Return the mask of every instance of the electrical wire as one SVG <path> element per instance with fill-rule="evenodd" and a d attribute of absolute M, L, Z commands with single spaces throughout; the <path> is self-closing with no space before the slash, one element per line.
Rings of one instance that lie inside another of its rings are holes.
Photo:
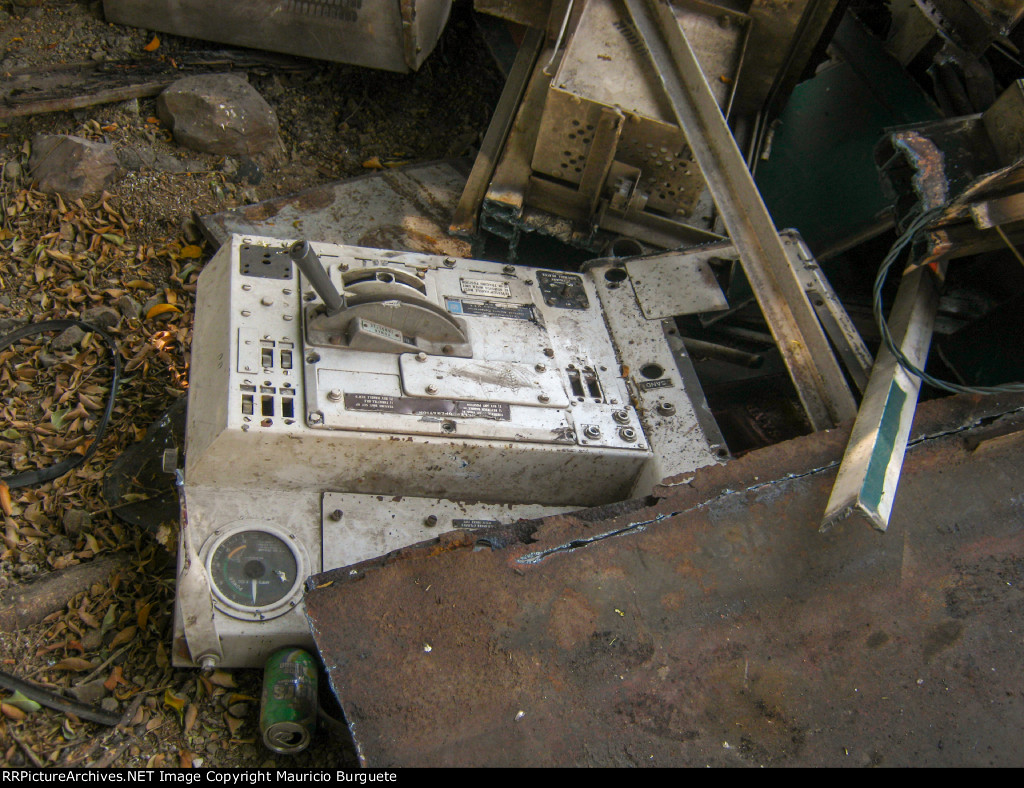
<path fill-rule="evenodd" d="M 918 233 L 927 227 L 948 206 L 942 206 L 925 212 L 912 221 L 904 232 L 893 245 L 884 259 L 876 277 L 873 289 L 873 311 L 885 348 L 892 354 L 903 369 L 929 385 L 948 392 L 987 395 L 1009 393 L 1024 392 L 1024 383 L 1017 382 L 990 386 L 972 386 L 955 383 L 937 378 L 918 368 L 896 345 L 884 315 L 881 292 L 889 271 L 901 254 L 914 240 Z"/>

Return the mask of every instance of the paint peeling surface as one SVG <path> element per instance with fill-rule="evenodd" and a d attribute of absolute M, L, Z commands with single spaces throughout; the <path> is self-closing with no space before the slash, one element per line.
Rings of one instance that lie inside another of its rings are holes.
<path fill-rule="evenodd" d="M 1019 667 L 1024 661 L 1024 397 L 948 398 L 919 408 L 889 531 L 884 536 L 858 523 L 845 523 L 824 536 L 816 532 L 848 434 L 848 428 L 819 433 L 698 471 L 687 481 L 658 488 L 661 497 L 472 533 L 462 532 L 312 579 L 306 602 L 313 633 L 365 764 L 369 766 L 1023 766 L 1018 732 L 1024 729 L 1024 701 Z"/>

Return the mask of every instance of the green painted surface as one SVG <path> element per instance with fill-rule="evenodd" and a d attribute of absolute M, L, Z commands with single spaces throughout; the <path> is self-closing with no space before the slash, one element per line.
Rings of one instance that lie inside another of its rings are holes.
<path fill-rule="evenodd" d="M 919 87 L 884 50 L 882 44 L 847 13 L 838 28 L 831 47 L 839 58 L 816 76 L 798 85 L 778 121 L 768 160 L 758 161 L 755 178 L 778 229 L 796 227 L 815 253 L 876 224 L 876 217 L 888 209 L 889 201 L 882 193 L 873 156 L 875 146 L 883 138 L 886 128 L 938 119 L 941 115 Z"/>
<path fill-rule="evenodd" d="M 900 430 L 901 417 L 908 395 L 894 380 L 890 386 L 864 482 L 860 494 L 860 503 L 872 512 L 877 511 L 885 490 L 885 475 L 890 463 Z"/>

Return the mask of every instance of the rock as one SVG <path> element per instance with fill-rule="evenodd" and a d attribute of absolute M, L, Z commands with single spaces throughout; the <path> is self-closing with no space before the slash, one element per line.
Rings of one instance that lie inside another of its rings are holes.
<path fill-rule="evenodd" d="M 85 336 L 85 332 L 77 326 L 71 326 L 52 341 L 52 347 L 57 350 L 62 351 L 72 350 Z"/>
<path fill-rule="evenodd" d="M 116 308 L 125 319 L 138 319 L 140 316 L 140 305 L 130 296 L 125 294 L 118 298 L 115 304 Z"/>
<path fill-rule="evenodd" d="M 107 693 L 104 683 L 105 679 L 101 678 L 90 682 L 76 685 L 70 688 L 71 693 L 79 702 L 89 704 L 94 704 L 104 698 Z M 98 630 L 91 630 L 90 632 L 94 631 L 98 632 Z"/>
<path fill-rule="evenodd" d="M 199 151 L 222 155 L 254 154 L 266 149 L 278 141 L 279 125 L 274 111 L 253 87 L 242 77 L 231 74 L 208 74 L 183 78 L 172 84 L 159 96 L 157 104 L 159 117 L 171 129 L 175 139 L 181 145 Z"/>
<path fill-rule="evenodd" d="M 20 163 L 17 161 L 12 160 L 5 163 L 3 167 L 3 179 L 10 181 L 15 181 L 22 175 L 22 169 Z"/>
<path fill-rule="evenodd" d="M 90 514 L 82 510 L 74 509 L 70 509 L 64 512 L 63 523 L 65 531 L 69 536 L 77 536 L 83 528 L 87 528 L 91 526 L 92 522 Z"/>
<path fill-rule="evenodd" d="M 113 697 L 104 697 L 100 703 L 101 708 L 107 712 L 116 713 L 119 709 L 120 705 L 117 699 Z"/>
<path fill-rule="evenodd" d="M 84 322 L 88 323 L 102 329 L 107 329 L 115 327 L 120 321 L 121 317 L 120 313 L 114 309 L 106 306 L 98 306 L 87 309 L 83 311 L 80 319 Z"/>
<path fill-rule="evenodd" d="M 29 322 L 22 318 L 0 318 L 0 334 L 5 334 L 13 331 Z"/>
<path fill-rule="evenodd" d="M 29 168 L 33 178 L 39 182 L 39 189 L 44 192 L 60 194 L 73 199 L 108 188 L 117 178 L 119 173 L 118 158 L 112 145 L 92 141 L 74 136 L 38 134 L 33 139 Z"/>

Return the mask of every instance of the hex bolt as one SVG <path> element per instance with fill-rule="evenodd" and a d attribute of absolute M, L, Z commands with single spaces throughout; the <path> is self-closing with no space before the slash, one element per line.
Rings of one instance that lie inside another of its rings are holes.
<path fill-rule="evenodd" d="M 456 264 L 455 260 L 451 258 L 445 258 L 443 262 L 444 266 L 450 268 L 454 268 Z"/>
<path fill-rule="evenodd" d="M 329 515 L 329 519 L 335 522 L 337 522 L 341 520 L 343 516 L 343 511 L 339 509 L 334 509 Z"/>
<path fill-rule="evenodd" d="M 637 439 L 637 434 L 634 429 L 627 427 L 622 427 L 619 431 L 619 435 L 622 440 L 626 442 L 635 442 Z"/>
<path fill-rule="evenodd" d="M 535 367 L 535 371 L 539 373 L 544 373 L 547 369 L 546 365 L 542 364 L 536 364 Z"/>
<path fill-rule="evenodd" d="M 511 265 L 505 265 L 502 270 L 504 274 L 510 275 L 515 273 L 515 267 Z"/>
<path fill-rule="evenodd" d="M 613 418 L 616 423 L 624 425 L 629 423 L 629 413 L 624 410 L 618 410 L 613 413 Z"/>
<path fill-rule="evenodd" d="M 418 352 L 415 357 L 417 362 L 426 362 L 427 358 L 428 358 L 427 354 L 423 352 Z"/>
<path fill-rule="evenodd" d="M 673 416 L 676 412 L 676 408 L 674 404 L 670 402 L 663 402 L 658 403 L 656 409 L 659 414 L 665 416 Z"/>
<path fill-rule="evenodd" d="M 598 439 L 601 435 L 601 431 L 599 427 L 595 425 L 587 425 L 584 429 L 584 435 L 589 439 Z"/>
<path fill-rule="evenodd" d="M 308 419 L 309 423 L 313 424 L 317 424 L 322 422 L 323 418 L 323 414 L 319 411 L 315 411 L 310 413 Z"/>
<path fill-rule="evenodd" d="M 433 394 L 437 392 L 437 386 L 433 384 L 428 384 L 425 389 L 426 393 Z"/>
<path fill-rule="evenodd" d="M 538 395 L 538 401 L 542 403 L 546 403 L 550 401 L 550 399 L 549 395 L 545 394 L 541 393 L 543 394 Z"/>
<path fill-rule="evenodd" d="M 424 525 L 428 527 L 433 527 L 437 525 L 438 521 L 438 517 L 435 515 L 430 515 L 424 519 Z"/>
<path fill-rule="evenodd" d="M 544 352 L 545 356 L 550 357 L 548 358 L 554 357 L 554 350 L 551 348 L 545 348 L 543 352 Z"/>
<path fill-rule="evenodd" d="M 343 397 L 343 393 L 341 389 L 331 389 L 327 395 L 327 399 L 333 402 L 339 402 Z"/>

